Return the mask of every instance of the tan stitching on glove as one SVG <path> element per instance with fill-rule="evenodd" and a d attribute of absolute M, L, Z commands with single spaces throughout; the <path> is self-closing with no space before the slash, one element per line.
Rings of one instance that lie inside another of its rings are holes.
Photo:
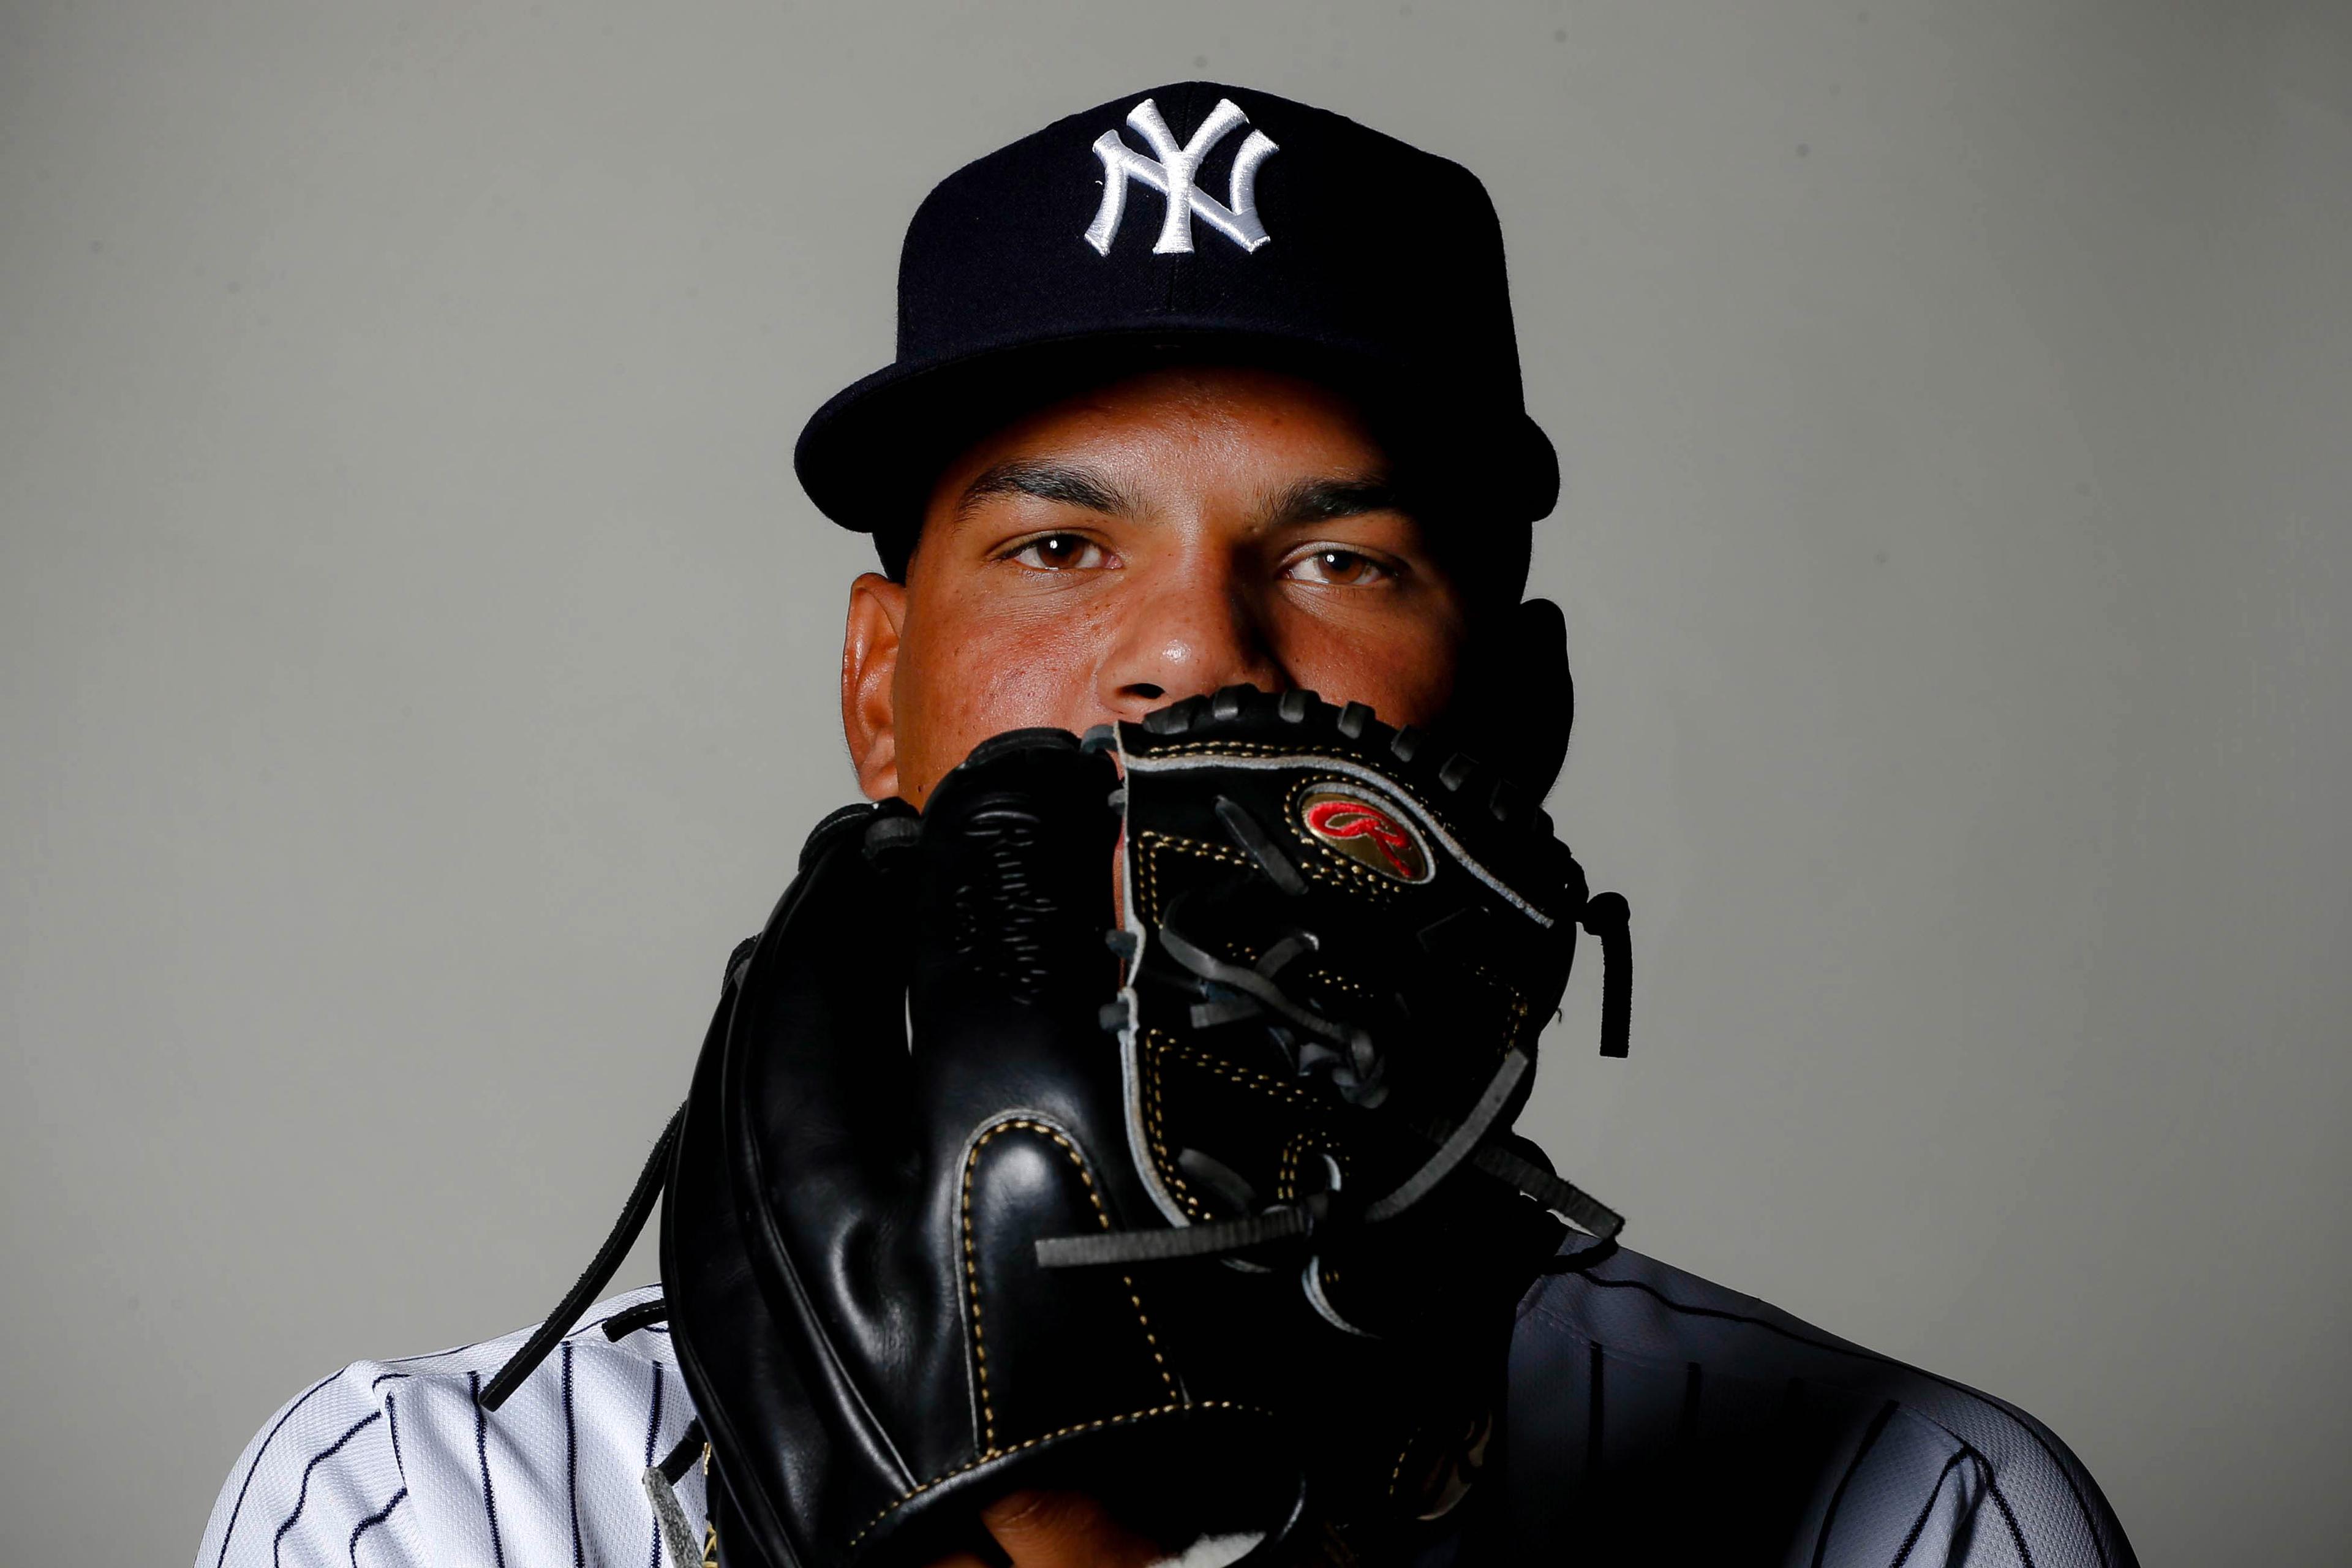
<path fill-rule="evenodd" d="M 1042 1135 L 1059 1146 L 1076 1169 L 1102 1228 L 1108 1232 L 1114 1225 L 1080 1151 L 1060 1130 L 1042 1121 L 1013 1117 L 990 1126 L 972 1143 L 966 1159 L 961 1185 L 961 1215 L 967 1288 L 966 1303 L 982 1426 L 983 1458 L 997 1453 L 992 1404 L 988 1389 L 987 1368 L 971 1214 L 971 1187 L 980 1153 L 996 1138 L 1007 1131 L 1024 1131 Z M 1142 1331 L 1163 1382 L 1172 1395 L 1179 1392 L 1130 1275 L 1121 1274 Z"/>
<path fill-rule="evenodd" d="M 1241 1087 L 1270 1094 L 1297 1108 L 1312 1111 L 1322 1110 L 1314 1097 L 1270 1075 L 1234 1064 L 1188 1043 L 1169 1041 L 1166 1050 L 1185 1063 L 1232 1081 Z"/>
<path fill-rule="evenodd" d="M 1176 1403 L 1093 1420 L 1032 1437 L 1001 1450 L 993 1450 L 968 1463 L 943 1473 L 901 1495 L 856 1532 L 845 1545 L 852 1549 L 898 1509 L 925 1493 L 983 1466 L 1044 1444 L 1110 1426 L 1200 1410 L 1231 1410 L 1274 1419 L 1274 1413 L 1265 1408 L 1232 1401 L 1218 1400 Z"/>
<path fill-rule="evenodd" d="M 1351 1163 L 1345 1148 L 1324 1130 L 1309 1128 L 1293 1133 L 1284 1143 L 1278 1162 L 1275 1196 L 1278 1201 L 1288 1202 L 1299 1197 L 1299 1172 L 1303 1156 L 1309 1152 L 1331 1158 L 1339 1167 L 1343 1185 Z"/>

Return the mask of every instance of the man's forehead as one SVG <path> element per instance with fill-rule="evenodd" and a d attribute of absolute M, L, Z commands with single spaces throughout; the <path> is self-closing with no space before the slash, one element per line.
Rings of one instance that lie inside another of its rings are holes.
<path fill-rule="evenodd" d="M 1356 405 L 1342 395 L 1305 378 L 1246 366 L 1186 365 L 1155 369 L 1089 386 L 1031 408 L 977 437 L 943 467 L 933 485 L 929 512 L 936 518 L 945 501 L 960 513 L 991 495 L 1025 495 L 1116 511 L 1145 471 L 1168 470 L 1170 457 L 1188 458 L 1200 468 L 1241 468 L 1264 485 L 1265 469 L 1293 469 L 1272 483 L 1284 486 L 1312 480 L 1373 482 L 1390 478 L 1389 458 Z"/>
<path fill-rule="evenodd" d="M 956 524 L 970 521 L 994 497 L 1019 497 L 1076 509 L 1107 517 L 1148 522 L 1174 499 L 1192 499 L 1200 486 L 1187 483 L 1185 475 L 1127 477 L 1114 453 L 1108 462 L 1024 457 L 1013 457 L 985 468 L 957 492 L 944 516 Z M 1245 521 L 1257 529 L 1275 529 L 1406 509 L 1396 487 L 1383 467 L 1367 466 L 1333 472 L 1259 475 L 1240 498 Z"/>

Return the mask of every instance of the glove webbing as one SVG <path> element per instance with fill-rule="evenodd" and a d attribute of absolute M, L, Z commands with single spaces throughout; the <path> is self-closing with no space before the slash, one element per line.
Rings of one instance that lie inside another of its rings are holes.
<path fill-rule="evenodd" d="M 1172 1228 L 1041 1238 L 1034 1245 L 1038 1264 L 1048 1268 L 1138 1263 L 1219 1255 L 1311 1233 L 1329 1217 L 1328 1193 L 1240 1218 Z M 1502 1113 L 1517 1086 L 1533 1064 L 1523 1051 L 1509 1051 L 1467 1117 L 1424 1163 L 1393 1191 L 1366 1207 L 1358 1217 L 1361 1224 L 1377 1225 L 1397 1217 L 1419 1203 L 1476 1149 L 1480 1141 Z M 1505 1181 L 1513 1179 L 1484 1164 L 1480 1167 Z M 1544 1192 L 1528 1193 L 1543 1202 Z"/>
<path fill-rule="evenodd" d="M 1580 926 L 1601 943 L 1603 973 L 1601 1056 L 1622 1058 L 1629 1055 L 1632 988 L 1629 904 L 1621 893 L 1609 891 L 1589 896 L 1576 917 Z M 1232 798 L 1220 795 L 1213 810 L 1233 838 L 1283 892 L 1297 897 L 1307 892 L 1307 881 L 1260 824 Z M 1290 1016 L 1285 1000 L 1264 994 L 1265 981 L 1254 986 L 1246 970 L 1232 976 L 1212 971 L 1197 950 L 1171 943 L 1171 954 L 1205 978 L 1213 978 L 1246 992 Z M 1328 1024 L 1298 1019 L 1306 1027 L 1347 1044 Z M 1124 786 L 1112 795 L 1114 807 L 1124 806 Z"/>

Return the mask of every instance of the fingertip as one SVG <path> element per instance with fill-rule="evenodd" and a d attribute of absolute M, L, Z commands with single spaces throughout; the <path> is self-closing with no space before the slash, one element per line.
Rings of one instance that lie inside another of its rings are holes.
<path fill-rule="evenodd" d="M 1166 1560 L 1167 1552 L 1157 1544 L 1123 1528 L 1102 1504 L 1079 1493 L 1025 1490 L 1008 1494 L 982 1509 L 982 1521 L 1013 1561 L 1013 1568 L 1147 1568 Z"/>

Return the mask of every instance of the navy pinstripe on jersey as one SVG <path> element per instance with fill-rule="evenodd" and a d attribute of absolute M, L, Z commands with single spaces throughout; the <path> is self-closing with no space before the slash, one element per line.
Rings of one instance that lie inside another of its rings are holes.
<path fill-rule="evenodd" d="M 658 1458 L 679 1441 L 693 1414 L 677 1391 L 668 1337 L 658 1326 L 638 1326 L 614 1343 L 602 1331 L 605 1320 L 657 1295 L 648 1289 L 613 1299 L 590 1310 L 562 1343 L 560 1353 L 495 1415 L 480 1410 L 479 1388 L 521 1342 L 523 1333 L 422 1357 L 356 1363 L 307 1389 L 261 1428 L 225 1485 L 196 1560 L 200 1568 L 406 1568 L 468 1563 L 530 1568 L 658 1563 L 654 1523 L 640 1482 L 648 1452 Z M 702 1481 L 698 1468 L 677 1489 L 698 1531 L 702 1523 Z"/>

